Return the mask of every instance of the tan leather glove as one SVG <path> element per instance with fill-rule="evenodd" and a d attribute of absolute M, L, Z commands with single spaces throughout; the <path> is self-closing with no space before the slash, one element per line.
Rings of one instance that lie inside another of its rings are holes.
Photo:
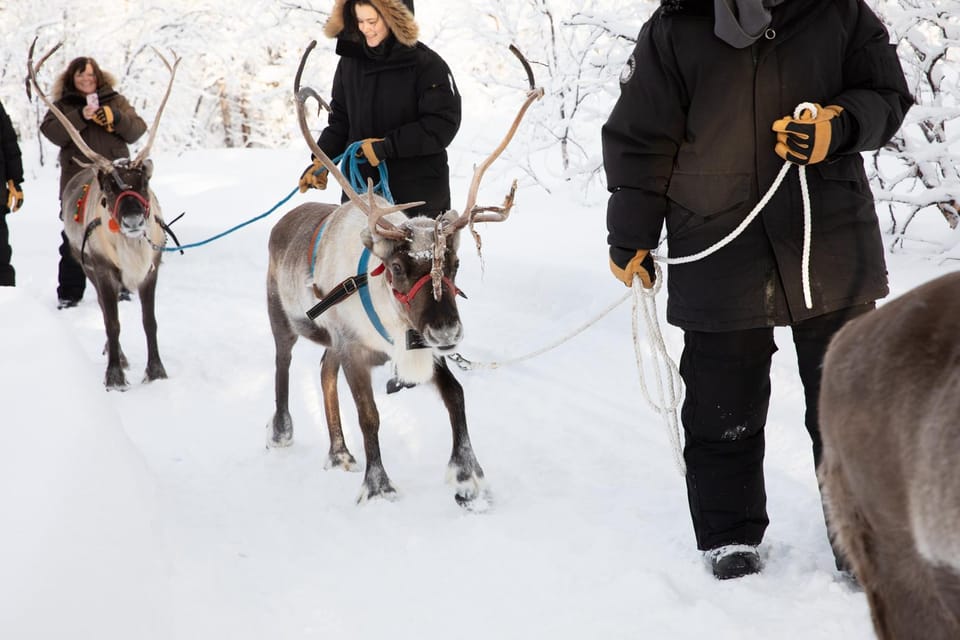
<path fill-rule="evenodd" d="M 361 143 L 360 150 L 368 162 L 373 167 L 377 167 L 384 158 L 383 142 L 384 138 L 366 138 Z"/>
<path fill-rule="evenodd" d="M 304 170 L 299 180 L 299 192 L 303 193 L 312 188 L 323 190 L 327 188 L 328 172 L 326 168 L 319 159 L 314 159 L 313 163 Z"/>
<path fill-rule="evenodd" d="M 633 285 L 634 275 L 639 276 L 643 287 L 650 290 L 656 281 L 656 273 L 652 256 L 647 249 L 638 249 L 631 255 L 631 250 L 618 247 L 610 247 L 609 253 L 610 257 L 610 268 L 615 277 L 629 287 Z"/>
<path fill-rule="evenodd" d="M 807 108 L 802 111 L 798 119 L 788 115 L 772 123 L 772 130 L 777 132 L 777 143 L 774 151 L 782 158 L 801 165 L 815 164 L 823 160 L 838 147 L 842 140 L 835 128 L 839 121 L 834 119 L 844 111 L 842 107 L 835 105 L 824 107 L 816 104 L 816 117 Z"/>
<path fill-rule="evenodd" d="M 15 212 L 21 207 L 24 201 L 24 197 L 21 186 L 17 184 L 11 179 L 7 181 L 8 194 L 7 205 L 10 212 Z"/>
<path fill-rule="evenodd" d="M 103 127 L 109 132 L 113 132 L 115 125 L 119 120 L 119 115 L 114 113 L 112 109 L 108 106 L 101 106 L 94 114 L 92 118 L 94 122 Z"/>

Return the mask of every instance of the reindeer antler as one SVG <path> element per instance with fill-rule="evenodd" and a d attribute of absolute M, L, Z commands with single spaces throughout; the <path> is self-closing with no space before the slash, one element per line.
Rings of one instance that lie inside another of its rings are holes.
<path fill-rule="evenodd" d="M 479 251 L 480 240 L 473 228 L 474 222 L 491 222 L 502 221 L 507 218 L 512 207 L 516 188 L 516 180 L 501 207 L 476 207 L 476 201 L 480 183 L 486 170 L 496 160 L 511 141 L 527 110 L 534 101 L 540 99 L 544 94 L 543 87 L 536 87 L 533 73 L 529 63 L 516 46 L 510 44 L 510 50 L 520 61 L 526 71 L 529 87 L 526 98 L 507 133 L 499 145 L 480 165 L 475 168 L 467 198 L 467 203 L 461 216 L 450 225 L 451 232 L 469 224 L 478 246 Z"/>
<path fill-rule="evenodd" d="M 529 87 L 526 98 L 506 135 L 497 148 L 475 169 L 468 193 L 466 206 L 459 218 L 447 225 L 438 225 L 435 238 L 434 259 L 432 270 L 434 295 L 438 300 L 441 293 L 441 278 L 443 266 L 443 250 L 448 236 L 468 225 L 476 243 L 478 254 L 480 253 L 482 242 L 473 225 L 477 222 L 497 222 L 506 220 L 512 208 L 518 182 L 514 181 L 501 207 L 476 207 L 476 201 L 480 183 L 486 170 L 500 155 L 512 139 L 529 106 L 544 95 L 544 90 L 535 86 L 535 80 L 530 64 L 516 46 L 510 45 L 510 51 L 519 59 L 526 73 Z"/>
<path fill-rule="evenodd" d="M 64 127 L 71 139 L 77 147 L 100 171 L 109 172 L 113 170 L 113 163 L 109 159 L 93 150 L 83 139 L 77 129 L 63 113 L 45 94 L 38 83 L 36 75 L 40 68 L 49 57 L 61 47 L 63 43 L 59 42 L 38 61 L 36 65 L 33 64 L 34 51 L 38 39 L 36 36 L 29 49 L 27 67 L 29 79 L 41 99 Z"/>
<path fill-rule="evenodd" d="M 154 51 L 161 59 L 166 67 L 170 72 L 170 79 L 164 95 L 156 114 L 145 146 L 141 149 L 132 163 L 135 166 L 141 164 L 148 156 L 156 135 L 160 119 L 170 94 L 174 80 L 177 68 L 181 60 L 172 50 L 171 53 L 174 58 L 174 62 L 172 66 L 164 55 L 155 48 L 151 47 Z"/>
<path fill-rule="evenodd" d="M 391 239 L 404 239 L 408 234 L 383 218 L 391 213 L 408 209 L 425 204 L 422 201 L 384 207 L 379 206 L 374 199 L 372 180 L 368 180 L 368 191 L 369 197 L 366 202 L 353 188 L 339 169 L 323 151 L 312 136 L 306 123 L 305 110 L 305 102 L 310 97 L 315 98 L 321 106 L 330 111 L 330 107 L 311 87 L 300 87 L 302 74 L 307 58 L 316 44 L 315 39 L 307 47 L 301 59 L 295 78 L 294 87 L 300 130 L 313 154 L 337 181 L 351 202 L 368 216 L 368 223 L 372 232 Z"/>

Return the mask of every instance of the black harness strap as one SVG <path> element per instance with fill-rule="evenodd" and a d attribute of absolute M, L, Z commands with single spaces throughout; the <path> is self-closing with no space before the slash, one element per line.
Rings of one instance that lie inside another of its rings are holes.
<path fill-rule="evenodd" d="M 333 288 L 321 301 L 309 309 L 305 314 L 313 321 L 322 314 L 326 310 L 357 292 L 358 289 L 366 285 L 368 276 L 364 273 L 353 276 L 346 279 Z M 315 294 L 320 297 L 320 293 L 314 284 Z"/>
<path fill-rule="evenodd" d="M 81 248 L 81 262 L 82 266 L 85 266 L 85 246 L 89 237 L 96 228 L 102 224 L 101 218 L 97 217 L 86 226 Z"/>

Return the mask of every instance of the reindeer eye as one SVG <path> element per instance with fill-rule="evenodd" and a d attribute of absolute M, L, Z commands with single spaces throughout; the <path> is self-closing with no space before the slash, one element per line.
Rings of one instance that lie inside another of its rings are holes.
<path fill-rule="evenodd" d="M 392 274 L 396 277 L 402 277 L 404 274 L 404 269 L 400 263 L 393 263 L 391 266 L 391 270 Z"/>

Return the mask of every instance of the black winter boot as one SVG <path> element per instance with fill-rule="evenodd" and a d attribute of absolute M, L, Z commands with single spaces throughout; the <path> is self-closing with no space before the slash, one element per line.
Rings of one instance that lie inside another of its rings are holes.
<path fill-rule="evenodd" d="M 742 577 L 747 575 L 759 573 L 761 569 L 760 557 L 756 546 L 736 544 L 723 546 L 707 551 L 705 555 L 709 559 L 714 577 L 720 580 L 724 580 Z"/>

